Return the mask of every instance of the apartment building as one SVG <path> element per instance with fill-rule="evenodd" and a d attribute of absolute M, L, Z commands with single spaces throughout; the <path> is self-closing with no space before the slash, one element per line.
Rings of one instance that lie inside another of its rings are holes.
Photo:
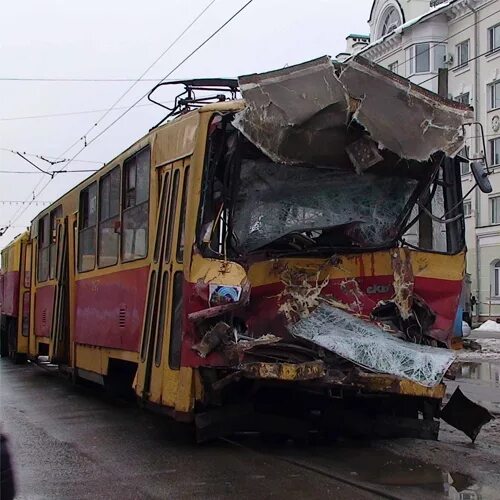
<path fill-rule="evenodd" d="M 438 68 L 448 68 L 448 97 L 474 107 L 475 120 L 482 125 L 483 135 L 479 126 L 470 127 L 467 138 L 468 155 L 474 157 L 484 154 L 488 162 L 493 193 L 486 194 L 477 189 L 471 190 L 475 183 L 468 164 L 463 164 L 462 178 L 466 219 L 467 265 L 472 280 L 471 290 L 478 303 L 474 311 L 476 318 L 481 320 L 500 317 L 500 0 L 374 0 L 368 22 L 370 29 L 370 35 L 348 35 L 346 51 L 337 55 L 341 61 L 356 52 L 432 91 L 438 92 Z"/>

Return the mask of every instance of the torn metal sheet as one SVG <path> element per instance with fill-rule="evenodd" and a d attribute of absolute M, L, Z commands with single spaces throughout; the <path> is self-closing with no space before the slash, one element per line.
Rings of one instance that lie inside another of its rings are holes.
<path fill-rule="evenodd" d="M 283 338 L 270 334 L 269 334 L 253 339 L 244 339 L 228 344 L 225 349 L 224 352 L 227 357 L 232 360 L 240 360 L 246 351 L 250 351 L 255 348 L 261 346 L 275 344 L 281 341 Z"/>
<path fill-rule="evenodd" d="M 287 381 L 308 380 L 321 378 L 326 374 L 324 362 L 320 360 L 300 363 L 277 363 L 255 362 L 242 364 L 240 368 L 245 376 L 249 378 L 264 379 L 271 379 Z"/>
<path fill-rule="evenodd" d="M 267 73 L 244 76 L 239 78 L 240 89 L 247 106 L 236 115 L 233 124 L 253 143 L 275 162 L 294 164 L 298 163 L 335 164 L 341 159 L 345 140 L 345 128 L 351 114 L 349 96 L 336 76 L 332 62 L 328 56 L 319 59 Z"/>
<path fill-rule="evenodd" d="M 226 342 L 231 334 L 232 330 L 231 326 L 224 322 L 220 321 L 204 334 L 203 338 L 199 343 L 192 346 L 192 349 L 196 351 L 202 358 L 206 358 L 206 356 L 220 345 Z"/>
<path fill-rule="evenodd" d="M 440 151 L 453 156 L 463 145 L 463 123 L 472 120 L 472 113 L 468 107 L 440 97 L 358 56 L 344 64 L 334 64 L 329 57 L 325 56 L 315 60 L 270 72 L 239 77 L 239 85 L 247 106 L 237 114 L 233 123 L 247 138 L 275 162 L 289 164 L 337 165 L 349 156 L 356 157 L 357 171 L 363 171 L 377 160 L 376 151 L 365 142 L 359 155 L 367 157 L 360 162 L 354 143 L 367 133 L 380 149 L 385 148 L 402 157 L 424 162 L 435 152 Z"/>
<path fill-rule="evenodd" d="M 481 429 L 485 424 L 494 419 L 493 415 L 486 409 L 470 400 L 463 394 L 458 386 L 446 405 L 441 412 L 440 417 L 447 423 L 463 432 L 474 442 Z"/>
<path fill-rule="evenodd" d="M 343 357 L 363 367 L 376 372 L 387 373 L 411 380 L 427 387 L 432 387 L 438 384 L 456 356 L 450 350 L 415 344 L 401 340 L 386 332 L 377 326 L 349 313 L 323 303 L 307 318 L 301 320 L 289 328 L 292 334 L 310 341 Z"/>
<path fill-rule="evenodd" d="M 464 137 L 463 124 L 473 120 L 473 112 L 468 107 L 444 98 L 363 58 L 358 56 L 344 66 L 339 77 L 351 97 L 362 100 L 353 117 L 366 128 L 372 139 L 401 157 L 425 162 L 434 152 L 441 151 L 452 157 L 464 146 Z"/>

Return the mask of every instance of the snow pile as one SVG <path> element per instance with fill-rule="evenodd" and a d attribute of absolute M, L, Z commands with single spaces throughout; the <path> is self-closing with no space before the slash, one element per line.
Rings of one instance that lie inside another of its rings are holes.
<path fill-rule="evenodd" d="M 487 320 L 477 328 L 473 331 L 476 331 L 499 332 L 500 334 L 500 324 L 495 321 L 491 320 Z"/>

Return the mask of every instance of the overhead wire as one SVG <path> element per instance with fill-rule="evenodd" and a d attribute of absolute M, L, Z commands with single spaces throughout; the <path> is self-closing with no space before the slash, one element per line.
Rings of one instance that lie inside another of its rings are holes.
<path fill-rule="evenodd" d="M 110 108 L 103 108 L 105 109 L 84 110 L 80 111 L 56 113 L 35 115 L 7 117 L 0 117 L 0 121 L 11 121 L 33 119 L 53 118 L 58 117 L 63 117 L 77 115 L 90 114 L 99 113 L 105 111 Z M 153 103 L 144 103 L 136 106 L 136 108 L 143 107 L 148 107 L 157 106 Z M 120 110 L 127 109 L 128 106 L 121 106 L 119 107 L 114 107 L 112 111 L 116 111 Z M 161 101 L 162 104 L 170 104 L 174 103 L 173 99 L 168 101 Z M 156 82 L 157 80 L 153 80 Z"/>
<path fill-rule="evenodd" d="M 255 0 L 249 0 L 239 9 L 200 44 L 194 49 L 171 70 L 167 74 L 159 83 L 163 82 L 173 73 L 187 61 L 207 43 L 235 18 Z M 70 163 L 87 147 L 100 137 L 121 119 L 143 99 L 149 94 L 150 90 L 145 93 L 101 131 L 83 146 L 73 157 L 70 161 Z"/>
<path fill-rule="evenodd" d="M 251 4 L 255 0 L 248 0 L 244 5 L 233 14 L 221 25 L 185 57 L 166 75 L 158 83 L 166 81 L 168 77 L 186 62 L 223 29 Z M 100 137 L 132 109 L 143 99 L 148 95 L 149 91 L 144 94 L 131 105 L 104 129 L 98 134 L 92 138 L 89 142 L 85 141 L 85 145 L 67 162 L 66 167 L 75 160 L 78 155 L 89 145 Z M 28 204 L 21 211 L 14 214 L 5 230 L 8 230 L 26 211 L 32 205 Z M 43 192 L 52 180 L 51 177 L 37 193 L 33 191 L 34 195 L 33 200 Z M 61 157 L 65 155 L 76 143 L 61 154 Z M 202 11 L 204 12 L 210 7 L 215 0 L 214 0 Z M 189 26 L 192 26 L 196 20 L 201 16 L 199 14 Z M 35 190 L 42 183 L 40 182 L 35 186 Z M 111 111 L 112 107 L 108 110 Z"/>
<path fill-rule="evenodd" d="M 113 109 L 132 89 L 156 63 L 169 51 L 200 18 L 213 4 L 217 0 L 211 0 L 187 26 L 153 62 L 148 67 L 135 81 L 110 107 L 106 109 L 104 113 L 89 129 L 85 134 L 72 144 L 61 154 L 59 158 L 63 157 L 77 144 L 84 138 L 86 143 L 86 135 L 102 121 Z M 24 209 L 16 211 L 11 218 L 11 223 L 19 219 L 26 211 L 30 207 L 29 203 Z M 52 176 L 48 181 L 33 198 L 34 200 L 43 191 L 44 191 L 53 178 Z M 36 189 L 43 183 L 43 177 L 37 183 L 33 189 L 33 193 L 35 193 Z M 71 162 L 76 158 L 72 158 Z"/>
<path fill-rule="evenodd" d="M 95 169 L 76 169 L 74 170 L 63 170 L 53 171 L 52 173 L 56 174 L 65 173 L 92 173 L 98 171 Z M 9 170 L 0 170 L 0 174 L 31 174 L 38 175 L 38 172 L 31 171 Z"/>
<path fill-rule="evenodd" d="M 29 156 L 40 159 L 48 163 L 52 166 L 69 161 L 69 159 L 58 159 L 54 157 L 48 155 L 44 155 L 24 152 L 9 148 L 4 148 L 0 147 L 0 150 L 3 151 L 9 152 L 17 156 L 19 156 L 24 160 L 34 166 L 43 173 L 48 173 L 24 157 Z M 104 165 L 104 162 L 100 161 L 90 160 L 74 160 L 80 162 L 98 164 Z"/>
<path fill-rule="evenodd" d="M 0 81 L 41 82 L 56 82 L 69 83 L 76 82 L 74 83 L 106 82 L 104 83 L 111 82 L 138 82 L 137 78 L 54 78 L 32 77 L 0 77 Z M 139 81 L 145 83 L 150 82 L 154 82 L 159 80 L 159 78 L 143 78 Z"/>
<path fill-rule="evenodd" d="M 470 62 L 492 53 L 491 49 L 484 52 L 468 59 L 467 62 Z M 439 74 L 437 74 L 419 83 L 419 85 L 422 85 L 436 78 L 438 78 Z M 451 70 L 457 69 L 463 66 L 463 64 L 460 64 L 450 68 L 448 69 Z"/>
<path fill-rule="evenodd" d="M 4 151 L 9 152 L 14 154 L 21 153 L 25 156 L 29 156 L 34 157 L 41 159 L 59 160 L 55 157 L 53 157 L 49 155 L 44 155 L 32 153 L 30 153 L 23 151 L 18 151 L 12 148 L 10 148 L 0 147 L 0 151 Z M 73 161 L 77 162 L 86 163 L 100 164 L 104 164 L 104 162 L 95 160 L 84 160 L 78 159 Z M 66 160 L 60 160 L 63 161 L 68 161 Z"/>
<path fill-rule="evenodd" d="M 184 29 L 169 45 L 141 74 L 128 89 L 119 96 L 119 97 L 87 131 L 82 136 L 63 152 L 61 156 L 63 156 L 83 139 L 85 139 L 90 132 L 99 125 L 99 124 L 113 109 L 137 84 L 155 64 L 167 54 L 189 30 L 205 13 L 215 2 L 217 0 L 211 0 L 198 14 Z"/>

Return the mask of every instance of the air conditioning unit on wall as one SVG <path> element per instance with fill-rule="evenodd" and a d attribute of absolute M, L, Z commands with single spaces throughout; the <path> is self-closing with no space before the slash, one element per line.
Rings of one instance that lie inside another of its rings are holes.
<path fill-rule="evenodd" d="M 453 54 L 447 53 L 443 55 L 443 63 L 447 65 L 452 65 L 453 63 L 453 58 L 454 60 Z"/>

